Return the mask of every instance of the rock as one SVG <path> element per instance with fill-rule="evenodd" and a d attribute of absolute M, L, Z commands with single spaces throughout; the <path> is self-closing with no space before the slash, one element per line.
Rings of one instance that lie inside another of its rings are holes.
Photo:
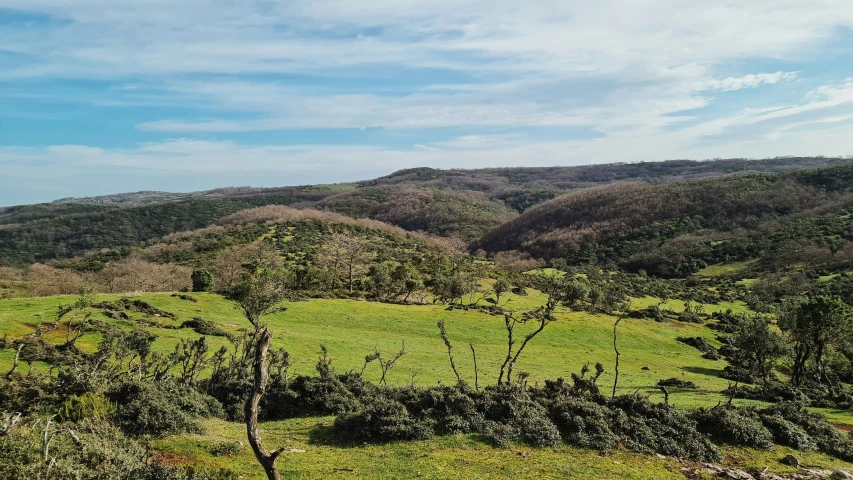
<path fill-rule="evenodd" d="M 829 480 L 838 480 L 853 479 L 853 475 L 845 471 L 840 469 L 836 469 L 828 476 Z"/>
<path fill-rule="evenodd" d="M 756 480 L 753 476 L 748 473 L 741 470 L 735 469 L 725 469 L 724 472 L 725 477 L 723 478 L 728 478 L 734 480 Z"/>
<path fill-rule="evenodd" d="M 641 370 L 648 371 L 650 370 L 650 367 L 646 366 L 643 366 L 641 369 Z"/>
<path fill-rule="evenodd" d="M 791 466 L 795 467 L 799 467 L 800 463 L 798 459 L 798 458 L 791 454 L 788 454 L 779 461 L 782 463 Z"/>
<path fill-rule="evenodd" d="M 761 480 L 785 480 L 781 477 L 777 475 L 770 473 L 762 472 L 760 473 L 759 473 L 757 478 Z"/>

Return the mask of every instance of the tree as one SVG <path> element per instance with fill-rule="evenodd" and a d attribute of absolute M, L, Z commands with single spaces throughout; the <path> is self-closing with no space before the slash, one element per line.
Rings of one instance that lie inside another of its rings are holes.
<path fill-rule="evenodd" d="M 193 270 L 191 277 L 193 292 L 209 292 L 213 290 L 214 282 L 214 276 L 207 270 L 205 269 Z"/>
<path fill-rule="evenodd" d="M 353 292 L 354 277 L 363 273 L 365 266 L 371 259 L 370 243 L 365 238 L 356 236 L 351 233 L 335 233 L 319 248 L 317 255 L 317 261 L 329 271 L 332 289 L 336 289 L 342 272 L 347 275 L 349 292 Z"/>
<path fill-rule="evenodd" d="M 737 350 L 735 361 L 747 369 L 752 377 L 761 379 L 765 389 L 776 362 L 786 354 L 788 350 L 784 338 L 770 329 L 770 320 L 760 315 L 747 316 L 741 321 L 739 329 L 732 338 L 732 344 Z"/>
<path fill-rule="evenodd" d="M 793 345 L 793 358 L 794 362 L 791 381 L 795 385 L 801 385 L 805 377 L 807 362 L 814 357 L 815 369 L 815 378 L 818 383 L 822 382 L 825 376 L 823 361 L 828 347 L 840 344 L 853 326 L 853 310 L 838 297 L 817 296 L 795 300 L 785 307 L 779 321 L 779 326 L 789 337 Z"/>
<path fill-rule="evenodd" d="M 254 357 L 253 368 L 254 374 L 253 389 L 245 405 L 245 416 L 248 440 L 258 461 L 264 469 L 269 480 L 280 480 L 280 475 L 275 465 L 277 458 L 283 450 L 279 449 L 268 453 L 262 445 L 258 421 L 259 402 L 265 393 L 269 379 L 268 362 L 268 351 L 273 334 L 262 321 L 263 316 L 285 310 L 278 304 L 289 296 L 285 288 L 286 275 L 281 270 L 269 268 L 260 268 L 253 273 L 245 275 L 241 283 L 232 288 L 228 297 L 234 301 L 254 328 Z"/>
<path fill-rule="evenodd" d="M 232 247 L 220 252 L 213 262 L 212 266 L 216 281 L 219 285 L 217 291 L 228 291 L 240 281 L 242 275 L 245 271 L 244 267 L 245 259 L 245 251 Z"/>
<path fill-rule="evenodd" d="M 505 278 L 501 278 L 496 280 L 492 288 L 495 295 L 495 303 L 498 304 L 500 303 L 500 299 L 503 294 L 511 290 L 511 285 Z"/>

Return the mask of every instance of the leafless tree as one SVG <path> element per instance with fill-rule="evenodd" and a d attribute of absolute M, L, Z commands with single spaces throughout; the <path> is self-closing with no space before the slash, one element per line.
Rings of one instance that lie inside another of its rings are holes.
<path fill-rule="evenodd" d="M 245 406 L 245 415 L 248 440 L 257 459 L 263 468 L 269 480 L 280 480 L 280 475 L 275 465 L 277 459 L 283 450 L 279 449 L 268 453 L 262 444 L 258 422 L 259 402 L 265 393 L 269 379 L 268 362 L 268 352 L 273 334 L 262 321 L 263 316 L 284 310 L 278 304 L 289 296 L 285 289 L 285 275 L 281 270 L 260 268 L 251 275 L 244 276 L 243 281 L 232 289 L 229 296 L 243 312 L 254 329 L 255 342 L 253 367 L 254 375 L 253 388 Z"/>
<path fill-rule="evenodd" d="M 445 321 L 442 319 L 437 322 L 441 337 L 445 345 L 446 345 L 451 367 L 457 379 L 457 384 L 462 384 L 463 382 L 459 373 L 456 367 L 452 353 L 452 345 L 447 334 L 445 325 Z"/>

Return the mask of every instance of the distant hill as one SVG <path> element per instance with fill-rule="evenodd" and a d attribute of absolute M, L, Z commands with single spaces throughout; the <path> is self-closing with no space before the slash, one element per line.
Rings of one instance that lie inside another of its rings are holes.
<path fill-rule="evenodd" d="M 635 184 L 619 187 L 628 191 L 644 191 L 636 182 L 646 186 L 725 176 L 788 172 L 805 168 L 814 169 L 849 163 L 847 159 L 816 157 L 787 157 L 762 160 L 737 159 L 709 161 L 676 160 L 672 161 L 563 167 L 482 169 L 478 170 L 439 170 L 428 168 L 402 170 L 381 178 L 349 184 L 266 188 L 234 187 L 191 193 L 141 192 L 62 200 L 47 204 L 0 208 L 0 265 L 20 265 L 76 256 L 92 250 L 142 245 L 172 233 L 216 225 L 225 216 L 246 209 L 269 205 L 282 205 L 331 211 L 352 217 L 376 219 L 410 230 L 474 241 L 491 232 L 483 238 L 482 245 L 492 250 L 523 249 L 545 256 L 572 250 L 554 249 L 531 237 L 550 227 L 544 214 L 545 224 L 528 228 L 532 219 L 541 218 L 531 208 L 569 192 L 594 188 L 588 195 L 607 195 L 594 189 L 603 185 L 628 182 Z M 497 240 L 503 231 L 524 234 L 524 242 Z M 552 225 L 562 229 L 562 221 Z"/>
<path fill-rule="evenodd" d="M 489 252 L 517 250 L 545 259 L 564 258 L 571 263 L 612 262 L 623 268 L 665 276 L 687 276 L 710 264 L 755 260 L 755 268 L 773 270 L 805 264 L 817 268 L 838 268 L 849 265 L 853 257 L 853 164 L 848 163 L 833 167 L 776 174 L 756 174 L 654 185 L 646 183 L 628 183 L 597 187 L 568 193 L 531 209 L 485 235 L 477 245 Z"/>

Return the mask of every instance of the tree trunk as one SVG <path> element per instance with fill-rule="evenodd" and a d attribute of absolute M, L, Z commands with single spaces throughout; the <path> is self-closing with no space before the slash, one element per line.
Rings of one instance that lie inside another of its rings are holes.
<path fill-rule="evenodd" d="M 267 356 L 272 336 L 270 330 L 264 329 L 258 334 L 254 363 L 254 383 L 252 393 L 245 406 L 245 414 L 248 440 L 258 461 L 264 469 L 269 480 L 282 480 L 275 464 L 276 460 L 282 451 L 281 448 L 268 454 L 262 445 L 258 423 L 258 415 L 259 403 L 265 391 L 269 378 L 267 367 Z"/>
<path fill-rule="evenodd" d="M 11 369 L 6 375 L 7 378 L 11 378 L 14 373 L 17 369 L 19 365 L 19 361 L 21 352 L 25 344 L 21 343 L 16 350 L 16 353 L 14 358 L 13 365 Z"/>
<path fill-rule="evenodd" d="M 613 336 L 613 346 L 615 354 L 614 381 L 611 398 L 615 398 L 618 383 L 619 375 L 619 367 L 620 353 L 617 346 L 617 328 L 623 317 L 619 316 L 621 317 L 614 323 Z M 668 394 L 667 397 L 668 400 Z"/>

